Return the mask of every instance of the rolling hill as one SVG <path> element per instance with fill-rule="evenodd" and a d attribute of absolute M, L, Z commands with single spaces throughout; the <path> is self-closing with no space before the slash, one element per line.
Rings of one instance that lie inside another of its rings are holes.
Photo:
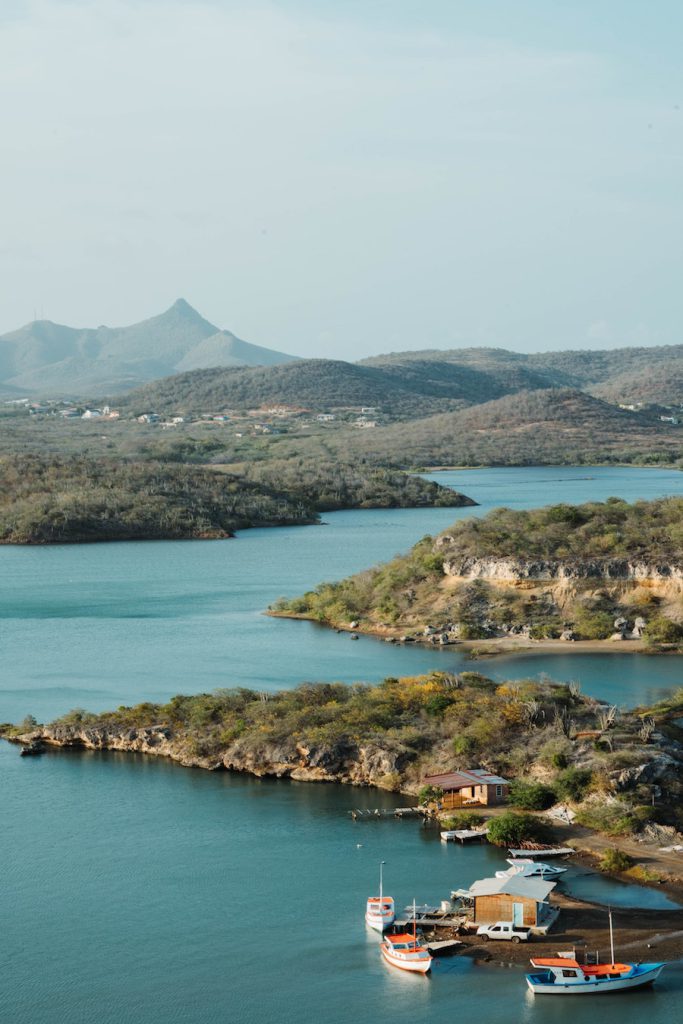
<path fill-rule="evenodd" d="M 295 357 L 247 343 L 207 321 L 183 299 L 179 299 L 164 313 L 139 323 L 124 327 L 74 328 L 45 321 L 36 321 L 0 337 L 0 386 L 33 395 L 66 395 L 74 397 L 125 391 L 150 380 L 166 377 L 178 372 L 207 366 L 268 365 L 293 361 Z"/>
<path fill-rule="evenodd" d="M 526 389 L 548 388 L 548 381 L 540 375 L 524 369 L 509 371 L 506 367 L 494 366 L 486 370 L 430 359 L 375 365 L 367 362 L 355 364 L 337 360 L 309 359 L 278 366 L 231 369 L 227 368 L 199 370 L 154 382 L 132 392 L 116 404 L 129 409 L 152 409 L 160 413 L 191 413 L 224 409 L 246 409 L 274 403 L 301 406 L 316 412 L 343 408 L 374 407 L 386 418 L 397 420 L 417 419 L 435 413 L 462 409 L 475 403 L 484 402 Z"/>
<path fill-rule="evenodd" d="M 416 351 L 379 355 L 363 361 L 363 365 L 409 372 L 412 365 L 430 362 L 437 368 L 446 364 L 485 373 L 489 378 L 499 376 L 502 381 L 529 388 L 568 387 L 581 389 L 614 402 L 642 402 L 646 404 L 683 404 L 683 345 L 668 346 L 629 347 L 607 350 L 568 350 L 530 354 L 514 352 L 503 349 L 479 348 Z"/>
<path fill-rule="evenodd" d="M 586 464 L 604 461 L 673 460 L 681 455 L 681 435 L 677 429 L 661 422 L 656 417 L 624 410 L 576 389 L 552 388 L 521 392 L 455 412 L 426 417 L 416 422 L 392 424 L 351 440 L 352 450 L 360 457 L 370 458 L 386 465 L 485 465 Z"/>

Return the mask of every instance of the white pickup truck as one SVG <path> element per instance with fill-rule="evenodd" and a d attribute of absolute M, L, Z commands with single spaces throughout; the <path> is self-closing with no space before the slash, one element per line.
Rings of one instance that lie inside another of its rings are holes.
<path fill-rule="evenodd" d="M 530 928 L 515 925 L 511 922 L 498 922 L 492 925 L 483 925 L 478 928 L 477 933 L 483 940 L 506 940 L 515 943 L 522 941 L 528 941 L 530 937 Z"/>

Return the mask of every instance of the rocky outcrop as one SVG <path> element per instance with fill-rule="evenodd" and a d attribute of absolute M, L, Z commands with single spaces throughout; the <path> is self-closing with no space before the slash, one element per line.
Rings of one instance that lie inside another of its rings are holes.
<path fill-rule="evenodd" d="M 507 581 L 535 580 L 544 581 L 577 580 L 646 581 L 679 582 L 683 587 L 683 564 L 655 564 L 617 559 L 576 561 L 493 558 L 457 557 L 449 559 L 445 550 L 443 568 L 444 575 L 468 579 L 485 579 Z M 446 549 L 454 539 L 446 535 L 437 539 L 436 548 Z"/>
<path fill-rule="evenodd" d="M 196 742 L 184 735 L 175 735 L 170 727 L 165 725 L 124 728 L 112 728 L 106 725 L 95 726 L 54 724 L 12 738 L 13 742 L 24 743 L 40 740 L 50 746 L 103 750 L 125 751 L 169 758 L 187 767 L 195 767 L 207 770 L 226 770 L 312 782 L 332 782 L 392 789 L 398 788 L 398 781 L 411 760 L 411 754 L 402 748 L 376 743 L 356 744 L 345 739 L 334 743 L 307 746 L 293 741 L 252 743 L 237 740 L 221 750 L 203 751 L 201 742 Z"/>
<path fill-rule="evenodd" d="M 681 768 L 681 763 L 667 753 L 659 753 L 649 761 L 614 772 L 610 776 L 618 790 L 622 791 L 634 788 L 641 784 L 659 784 L 669 779 L 679 783 Z"/>

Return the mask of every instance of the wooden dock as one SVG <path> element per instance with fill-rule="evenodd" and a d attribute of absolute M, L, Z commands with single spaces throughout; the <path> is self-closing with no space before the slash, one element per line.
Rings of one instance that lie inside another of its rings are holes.
<path fill-rule="evenodd" d="M 359 821 L 376 820 L 391 817 L 397 818 L 412 817 L 419 817 L 425 815 L 426 811 L 419 807 L 413 806 L 411 807 L 383 808 L 367 809 L 354 809 L 348 812 L 354 821 Z"/>
<path fill-rule="evenodd" d="M 394 925 L 400 928 L 411 928 L 415 919 L 418 927 L 435 928 L 446 928 L 457 929 L 466 921 L 466 915 L 460 910 L 443 910 L 438 907 L 419 906 L 413 916 L 413 907 L 407 907 L 404 911 L 405 917 L 396 918 Z"/>

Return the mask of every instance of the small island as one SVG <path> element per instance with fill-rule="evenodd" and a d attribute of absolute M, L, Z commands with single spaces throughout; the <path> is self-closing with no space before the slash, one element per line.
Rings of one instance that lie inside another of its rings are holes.
<path fill-rule="evenodd" d="M 575 506 L 560 504 L 526 512 L 500 508 L 481 518 L 464 519 L 437 537 L 425 537 L 406 555 L 337 583 L 324 583 L 301 597 L 279 600 L 269 610 L 271 614 L 311 619 L 338 628 L 381 635 L 388 639 L 441 644 L 464 643 L 485 652 L 542 642 L 553 645 L 627 641 L 619 649 L 678 649 L 683 641 L 683 498 L 671 498 L 631 504 L 617 498 Z"/>

